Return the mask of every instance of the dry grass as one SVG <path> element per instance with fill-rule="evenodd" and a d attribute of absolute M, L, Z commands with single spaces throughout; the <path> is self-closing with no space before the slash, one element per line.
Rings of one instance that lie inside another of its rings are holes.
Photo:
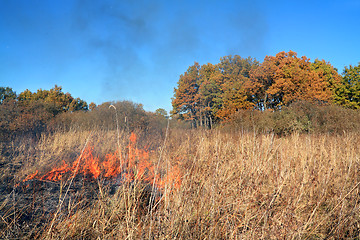
<path fill-rule="evenodd" d="M 360 147 L 360 137 L 356 134 L 330 135 L 303 135 L 295 134 L 280 138 L 270 134 L 258 135 L 250 133 L 222 133 L 218 131 L 181 131 L 172 130 L 165 144 L 165 148 L 161 150 L 162 143 L 152 144 L 160 147 L 151 152 L 151 160 L 156 164 L 162 151 L 158 172 L 165 172 L 179 162 L 182 174 L 182 184 L 179 190 L 175 190 L 168 186 L 156 198 L 153 208 L 148 208 L 152 190 L 149 184 L 135 182 L 119 186 L 115 193 L 111 193 L 110 187 L 100 180 L 96 182 L 92 192 L 94 199 L 90 204 L 81 204 L 81 198 L 67 200 L 49 232 L 50 222 L 54 219 L 52 214 L 43 221 L 43 225 L 24 230 L 19 236 L 26 238 L 38 237 L 44 239 L 220 239 L 359 239 L 360 219 L 359 209 L 360 199 Z M 7 157 L 23 166 L 15 174 L 15 182 L 37 169 L 45 171 L 53 164 L 63 159 L 75 159 L 81 152 L 89 133 L 74 131 L 43 136 L 40 141 L 32 145 L 20 144 L 16 147 L 17 151 Z M 13 221 L 11 211 L 21 213 L 21 209 L 14 207 L 6 207 L 12 195 L 8 194 L 0 204 L 1 238 L 11 238 L 11 232 L 19 230 L 19 226 Z M 115 150 L 118 146 L 116 132 L 104 131 L 94 131 L 90 140 L 100 155 Z M 120 147 L 124 149 L 127 143 L 126 133 L 120 133 Z M 147 145 L 153 139 L 149 136 L 143 139 L 142 145 Z M 54 193 L 58 197 L 64 192 L 59 191 Z"/>

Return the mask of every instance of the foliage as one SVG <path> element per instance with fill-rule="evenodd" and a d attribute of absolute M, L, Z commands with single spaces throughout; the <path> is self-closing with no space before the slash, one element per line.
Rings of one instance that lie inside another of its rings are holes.
<path fill-rule="evenodd" d="M 180 76 L 178 83 L 178 88 L 174 88 L 175 96 L 172 101 L 173 107 L 172 115 L 173 114 L 181 113 L 186 121 L 190 121 L 196 129 L 198 121 L 199 115 L 198 117 L 199 108 L 200 104 L 199 103 L 200 98 L 199 97 L 199 75 L 200 65 L 195 62 L 194 65 L 190 66 L 184 74 Z"/>
<path fill-rule="evenodd" d="M 128 132 L 138 132 L 139 135 L 148 135 L 150 134 L 158 138 L 162 138 L 164 137 L 168 121 L 168 119 L 172 128 L 184 128 L 181 123 L 177 123 L 177 120 L 171 120 L 168 118 L 164 109 L 157 111 L 154 113 L 145 111 L 142 104 L 138 104 L 130 101 L 117 101 L 115 102 L 106 102 L 97 106 L 90 111 L 78 111 L 73 113 L 67 112 L 58 115 L 51 124 L 51 129 L 58 130 L 71 131 L 72 129 L 91 130 L 98 129 L 116 131 L 118 130 Z"/>
<path fill-rule="evenodd" d="M 92 101 L 89 105 L 89 110 L 93 110 L 96 109 L 97 105 L 93 102 Z"/>
<path fill-rule="evenodd" d="M 174 91 L 174 97 L 172 101 L 173 107 L 172 114 L 187 121 L 191 121 L 193 127 L 202 126 L 211 128 L 214 123 L 222 119 L 228 119 L 231 114 L 241 109 L 250 109 L 254 105 L 249 101 L 251 97 L 248 91 L 244 87 L 249 78 L 250 71 L 258 65 L 256 61 L 250 58 L 244 59 L 237 55 L 233 56 L 227 56 L 220 59 L 220 63 L 216 65 L 208 64 L 201 66 L 197 63 L 190 67 L 179 79 L 178 86 Z"/>
<path fill-rule="evenodd" d="M 85 111 L 79 111 L 74 113 L 70 112 L 66 112 L 59 115 L 56 119 L 57 122 L 55 126 L 62 126 L 68 130 L 73 127 L 83 129 L 90 130 L 94 128 L 107 129 L 117 129 L 118 126 L 121 129 L 130 129 L 132 130 L 136 128 L 136 125 L 139 128 L 146 128 L 147 124 L 146 113 L 141 104 L 137 104 L 130 101 L 118 101 L 116 102 L 106 102 L 96 106 L 97 107 L 93 107 L 91 111 L 83 112 Z"/>
<path fill-rule="evenodd" d="M 155 110 L 155 114 L 166 118 L 168 117 L 168 114 L 166 110 L 162 108 L 159 108 Z"/>
<path fill-rule="evenodd" d="M 293 102 L 297 101 L 320 102 L 327 103 L 332 101 L 334 88 L 341 80 L 335 69 L 328 63 L 317 60 L 313 63 L 305 56 L 298 58 L 296 52 L 290 51 L 288 53 L 282 52 L 278 53 L 275 57 L 271 56 L 266 56 L 263 62 L 259 68 L 252 72 L 251 83 L 249 87 L 255 98 L 256 105 L 260 110 L 267 109 L 279 109 L 283 106 L 287 106 Z"/>
<path fill-rule="evenodd" d="M 218 64 L 214 65 L 210 63 L 201 66 L 197 63 L 190 67 L 180 78 L 172 100 L 173 110 L 171 115 L 175 118 L 190 121 L 193 127 L 204 126 L 210 128 L 216 123 L 231 119 L 233 114 L 245 110 L 282 110 L 294 103 L 305 101 L 312 104 L 339 104 L 351 108 L 358 108 L 360 96 L 359 71 L 360 67 L 345 68 L 343 78 L 332 65 L 324 60 L 316 59 L 313 63 L 306 56 L 298 57 L 296 52 L 291 51 L 278 53 L 274 56 L 266 56 L 262 64 L 249 57 L 245 59 L 237 55 L 223 57 Z M 281 114 L 289 118 L 285 111 Z"/>
<path fill-rule="evenodd" d="M 89 105 L 79 98 L 75 98 L 69 93 L 62 92 L 62 87 L 56 85 L 50 90 L 39 89 L 35 93 L 27 89 L 18 95 L 9 87 L 0 87 L 0 136 L 2 140 L 12 135 L 31 133 L 38 136 L 43 130 L 69 129 L 77 125 L 82 129 L 90 129 L 94 128 L 111 129 L 117 128 L 131 130 L 138 129 L 144 132 L 150 132 L 156 129 L 162 132 L 167 124 L 167 117 L 170 124 L 180 128 L 196 127 L 212 128 L 220 123 L 243 124 L 242 128 L 249 129 L 250 127 L 264 131 L 273 131 L 280 134 L 297 131 L 304 132 L 321 131 L 337 132 L 341 129 L 354 129 L 349 125 L 345 125 L 349 122 L 340 115 L 347 111 L 330 105 L 335 104 L 346 108 L 355 109 L 360 109 L 360 65 L 345 67 L 342 77 L 328 61 L 316 59 L 313 63 L 306 56 L 298 57 L 294 51 L 278 53 L 274 56 L 266 56 L 262 63 L 249 57 L 243 58 L 237 55 L 222 57 L 217 65 L 209 63 L 202 65 L 196 62 L 188 68 L 186 72 L 180 76 L 172 101 L 171 118 L 167 116 L 166 109 L 159 108 L 153 113 L 145 111 L 142 105 L 128 101 L 116 102 L 107 102 L 97 105 L 93 102 Z M 351 120 L 357 121 L 357 112 L 346 112 Z"/>
<path fill-rule="evenodd" d="M 38 101 L 32 102 L 25 106 L 20 105 L 14 100 L 10 101 L 7 101 L 0 105 L 0 141 L 4 141 L 12 136 L 28 134 L 35 136 L 46 130 L 48 122 L 53 118 L 52 109 L 51 111 L 52 106 L 47 104 L 42 101 Z"/>
<path fill-rule="evenodd" d="M 336 133 L 353 132 L 358 132 L 360 128 L 360 112 L 352 109 L 348 109 L 335 105 L 327 105 L 312 103 L 304 101 L 298 101 L 282 108 L 281 111 L 273 111 L 245 110 L 239 111 L 231 116 L 230 121 L 222 125 L 222 128 L 227 129 L 232 132 L 240 130 L 245 131 L 267 133 L 272 132 L 279 135 L 288 135 L 295 132 L 302 133 L 328 133 L 332 134 Z"/>
<path fill-rule="evenodd" d="M 37 136 L 44 131 L 51 125 L 54 124 L 55 117 L 61 113 L 68 112 L 87 111 L 88 108 L 87 103 L 79 98 L 72 97 L 70 93 L 63 93 L 61 87 L 55 85 L 55 87 L 49 90 L 44 90 L 40 89 L 33 93 L 28 89 L 22 92 L 17 96 L 15 92 L 9 87 L 1 87 L 0 90 L 0 116 L 0 140 L 3 141 L 7 140 L 16 135 L 29 134 Z"/>
<path fill-rule="evenodd" d="M 234 113 L 240 109 L 249 109 L 253 108 L 253 104 L 251 101 L 251 96 L 249 92 L 244 86 L 246 85 L 249 80 L 250 74 L 252 70 L 257 68 L 258 64 L 256 60 L 251 59 L 250 57 L 245 59 L 237 55 L 233 56 L 235 57 L 229 56 L 220 59 L 220 63 L 218 65 L 219 69 L 222 74 L 222 83 L 220 86 L 223 92 L 220 97 L 220 108 L 216 115 L 220 119 L 228 119 L 230 115 Z"/>
<path fill-rule="evenodd" d="M 25 106 L 33 102 L 41 100 L 45 102 L 46 104 L 53 105 L 53 114 L 55 115 L 61 112 L 72 112 L 82 110 L 87 111 L 88 107 L 87 103 L 79 98 L 72 97 L 70 93 L 62 93 L 62 87 L 55 85 L 55 87 L 49 90 L 44 90 L 40 89 L 33 93 L 28 89 L 23 92 L 19 94 L 18 99 L 21 104 Z"/>
<path fill-rule="evenodd" d="M 13 90 L 12 88 L 6 87 L 0 87 L 0 104 L 1 104 L 5 101 L 11 100 L 16 98 L 16 94 Z"/>
<path fill-rule="evenodd" d="M 360 108 L 360 64 L 359 62 L 358 66 L 354 66 L 350 65 L 349 67 L 345 67 L 343 74 L 343 79 L 341 83 L 336 90 L 335 95 L 335 102 L 347 108 L 358 109 Z"/>

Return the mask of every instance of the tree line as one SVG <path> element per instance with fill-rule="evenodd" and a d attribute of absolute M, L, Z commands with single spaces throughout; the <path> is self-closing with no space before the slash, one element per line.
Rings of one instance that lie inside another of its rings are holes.
<path fill-rule="evenodd" d="M 36 92 L 32 92 L 28 89 L 18 94 L 9 87 L 0 87 L 0 142 L 7 141 L 15 137 L 25 135 L 40 136 L 41 133 L 60 130 L 70 131 L 74 129 L 89 130 L 96 128 L 111 130 L 119 128 L 133 131 L 136 129 L 141 130 L 146 133 L 152 132 L 156 132 L 160 133 L 166 127 L 168 115 L 165 109 L 158 108 L 154 113 L 145 111 L 142 104 L 134 103 L 130 101 L 117 101 L 107 102 L 97 105 L 93 102 L 89 104 L 82 99 L 73 97 L 70 93 L 64 93 L 61 86 L 56 86 L 48 90 L 38 89 Z"/>
<path fill-rule="evenodd" d="M 180 76 L 172 101 L 173 108 L 172 113 L 173 117 L 191 122 L 193 127 L 203 126 L 211 128 L 216 123 L 229 119 L 237 112 L 241 110 L 276 111 L 288 106 L 295 102 L 302 101 L 323 105 L 330 104 L 336 104 L 347 108 L 360 109 L 360 65 L 345 67 L 342 75 L 328 62 L 321 60 L 310 61 L 306 56 L 298 57 L 296 52 L 290 51 L 278 53 L 274 56 L 266 56 L 262 63 L 250 57 L 244 58 L 237 55 L 222 57 L 216 65 L 209 63 L 201 66 L 196 62 L 188 68 L 186 72 Z"/>
<path fill-rule="evenodd" d="M 264 113 L 281 112 L 269 116 L 269 122 L 274 122 L 273 126 L 264 125 L 263 129 L 283 129 L 284 123 L 291 119 L 293 124 L 289 129 L 302 129 L 309 132 L 316 125 L 316 129 L 322 129 L 330 121 L 336 125 L 344 112 L 333 108 L 326 108 L 334 119 L 326 121 L 319 116 L 314 118 L 316 114 L 311 110 L 299 111 L 299 105 L 291 107 L 294 103 L 305 102 L 311 104 L 331 106 L 336 105 L 345 109 L 360 109 L 360 65 L 345 67 L 341 75 L 328 61 L 320 60 L 311 61 L 305 56 L 299 57 L 292 51 L 279 53 L 274 56 L 266 56 L 262 63 L 250 57 L 244 58 L 237 55 L 221 57 L 219 63 L 215 64 L 208 63 L 201 66 L 196 62 L 188 68 L 186 72 L 180 76 L 172 101 L 171 124 L 183 127 L 190 125 L 194 128 L 201 126 L 211 128 L 216 124 L 230 122 L 241 122 L 243 126 L 255 121 L 253 116 L 261 116 L 255 112 Z M 70 93 L 64 93 L 61 86 L 56 86 L 48 91 L 40 89 L 35 92 L 26 90 L 17 95 L 10 87 L 0 87 L 0 140 L 6 139 L 13 135 L 26 134 L 38 134 L 51 129 L 55 129 L 59 127 L 69 129 L 73 126 L 90 129 L 94 127 L 109 128 L 114 128 L 114 111 L 108 107 L 114 105 L 123 128 L 133 129 L 138 128 L 146 132 L 160 130 L 166 126 L 167 112 L 163 109 L 157 109 L 154 113 L 145 111 L 142 105 L 128 101 L 116 102 L 106 102 L 99 105 L 92 103 L 88 104 L 82 99 L 73 97 Z M 316 121 L 315 125 L 308 124 L 309 120 Z M 300 109 L 308 109 L 308 105 L 304 105 Z M 280 123 L 278 119 L 288 119 Z M 303 116 L 296 115 L 303 111 Z M 346 114 L 353 114 L 350 110 Z M 358 119 L 355 112 L 354 119 Z M 246 117 L 242 112 L 246 111 Z M 353 127 L 341 128 L 348 129 Z"/>
<path fill-rule="evenodd" d="M 88 104 L 83 100 L 79 98 L 75 98 L 69 93 L 65 93 L 62 91 L 62 87 L 55 85 L 55 87 L 49 90 L 44 90 L 40 89 L 35 92 L 32 92 L 27 89 L 19 94 L 16 94 L 11 87 L 0 87 L 0 136 L 2 140 L 14 134 L 36 134 L 46 130 L 50 123 L 59 115 L 66 112 L 87 111 L 88 109 Z"/>

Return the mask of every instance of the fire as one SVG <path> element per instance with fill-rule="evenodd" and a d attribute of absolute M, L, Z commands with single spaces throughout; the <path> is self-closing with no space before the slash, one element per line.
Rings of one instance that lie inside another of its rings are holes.
<path fill-rule="evenodd" d="M 125 155 L 119 149 L 112 153 L 108 153 L 102 158 L 94 154 L 94 147 L 90 145 L 86 147 L 82 155 L 77 158 L 72 164 L 67 164 L 64 160 L 62 165 L 51 170 L 43 175 L 40 175 L 38 170 L 24 179 L 23 182 L 33 179 L 52 181 L 66 180 L 70 177 L 77 175 L 81 175 L 89 179 L 96 179 L 100 178 L 115 179 L 119 178 L 123 181 L 127 182 L 140 181 L 151 184 L 155 183 L 156 187 L 163 190 L 166 186 L 173 188 L 179 188 L 181 184 L 181 173 L 179 167 L 177 166 L 167 170 L 167 173 L 160 176 L 159 171 L 156 171 L 154 164 L 150 162 L 149 151 L 142 149 L 138 149 L 136 145 L 137 137 L 134 133 L 131 133 Z"/>

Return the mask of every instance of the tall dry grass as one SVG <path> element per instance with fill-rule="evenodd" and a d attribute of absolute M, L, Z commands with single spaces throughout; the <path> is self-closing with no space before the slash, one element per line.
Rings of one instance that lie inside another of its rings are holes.
<path fill-rule="evenodd" d="M 183 131 L 171 130 L 166 142 L 151 143 L 153 147 L 150 160 L 159 167 L 157 171 L 164 173 L 178 163 L 182 173 L 182 184 L 178 190 L 168 186 L 156 196 L 154 204 L 149 204 L 153 189 L 147 184 L 135 182 L 118 186 L 115 193 L 111 193 L 109 186 L 98 180 L 94 201 L 79 208 L 77 202 L 72 200 L 62 207 L 61 212 L 56 218 L 51 214 L 40 228 L 23 231 L 22 238 L 38 237 L 44 239 L 358 239 L 360 234 L 360 191 L 360 151 L 359 146 L 360 138 L 358 134 L 327 135 L 295 134 L 284 137 L 278 137 L 272 134 L 259 134 L 244 132 L 224 133 L 220 131 Z M 74 131 L 44 135 L 39 142 L 30 147 L 23 144 L 12 158 L 15 162 L 20 162 L 23 166 L 16 174 L 16 179 L 20 180 L 35 169 L 44 170 L 61 159 L 77 158 L 90 132 Z M 116 131 L 94 131 L 90 140 L 98 153 L 106 153 L 118 148 Z M 10 236 L 9 231 L 15 230 L 2 211 L 5 205 L 0 205 L 0 213 L 2 220 L 7 222 L 7 230 L 1 230 L 1 237 Z M 120 147 L 125 149 L 128 134 L 123 131 L 120 135 Z M 153 138 L 144 136 L 140 145 L 149 145 Z M 11 208 L 11 211 L 16 211 L 20 213 L 21 209 Z"/>

